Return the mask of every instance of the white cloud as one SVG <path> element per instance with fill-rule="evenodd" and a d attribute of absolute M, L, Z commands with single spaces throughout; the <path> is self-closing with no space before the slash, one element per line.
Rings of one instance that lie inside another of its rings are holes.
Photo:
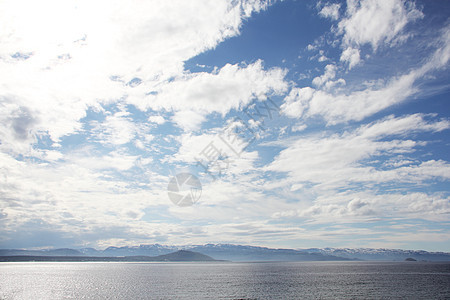
<path fill-rule="evenodd" d="M 354 45 L 358 46 L 366 44 L 370 44 L 375 51 L 381 44 L 390 45 L 400 35 L 407 24 L 423 17 L 423 13 L 416 9 L 413 3 L 402 0 L 389 0 L 385 1 L 371 0 L 360 1 L 358 0 L 347 0 L 347 6 L 346 17 L 339 22 L 338 27 L 339 31 L 344 35 L 343 38 L 344 45 Z"/>
<path fill-rule="evenodd" d="M 250 173 L 256 171 L 254 164 L 259 158 L 258 152 L 254 151 L 250 152 L 241 150 L 247 145 L 249 141 L 237 135 L 228 136 L 226 135 L 232 131 L 228 131 L 229 126 L 225 132 L 225 128 L 218 128 L 204 134 L 196 135 L 189 133 L 183 134 L 179 139 L 180 145 L 177 153 L 166 158 L 170 163 L 188 163 L 194 166 L 199 173 L 204 173 L 208 180 L 219 178 L 223 180 L 235 180 L 235 176 L 239 176 L 239 181 L 244 183 L 246 176 L 242 176 L 246 173 L 249 177 L 248 180 L 251 181 L 251 177 Z M 231 125 L 237 126 L 239 122 L 235 122 Z"/>
<path fill-rule="evenodd" d="M 177 162 L 196 163 L 197 159 L 201 155 L 199 155 L 204 149 L 208 145 L 216 139 L 217 135 L 215 131 L 212 132 L 199 135 L 195 135 L 191 133 L 186 133 L 177 138 L 180 145 L 178 151 L 175 155 L 170 155 L 170 162 Z"/>
<path fill-rule="evenodd" d="M 349 70 L 360 63 L 361 59 L 360 58 L 360 51 L 361 50 L 350 47 L 347 47 L 342 53 L 340 59 L 341 61 L 348 62 L 349 65 L 348 66 Z"/>
<path fill-rule="evenodd" d="M 204 72 L 184 75 L 177 78 L 173 81 L 160 85 L 155 93 L 144 98 L 134 99 L 136 105 L 147 107 L 157 110 L 175 111 L 173 120 L 185 129 L 192 130 L 197 129 L 204 120 L 206 115 L 215 112 L 225 115 L 229 111 L 249 104 L 254 98 L 263 101 L 271 94 L 282 94 L 287 88 L 287 84 L 284 80 L 286 71 L 279 68 L 275 68 L 265 71 L 261 61 L 259 60 L 254 63 L 246 66 L 233 65 L 227 64 L 215 73 L 208 73 Z"/>
<path fill-rule="evenodd" d="M 165 119 L 162 116 L 158 115 L 156 116 L 150 116 L 148 119 L 149 121 L 157 124 L 160 125 L 165 123 Z"/>
<path fill-rule="evenodd" d="M 25 153 L 30 151 L 29 144 L 36 142 L 34 126 L 38 121 L 33 114 L 28 108 L 19 106 L 12 101 L 3 101 L 4 110 L 0 110 L 0 119 L 2 126 L 0 126 L 0 133 L 1 147 L 3 151 L 15 153 Z"/>
<path fill-rule="evenodd" d="M 323 75 L 314 78 L 312 82 L 316 87 L 322 87 L 323 89 L 328 90 L 336 86 L 337 84 L 344 85 L 346 84 L 345 80 L 341 78 L 335 81 L 331 80 L 336 77 L 337 68 L 335 64 L 330 64 L 325 67 L 325 71 Z"/>
<path fill-rule="evenodd" d="M 231 4 L 227 1 L 203 2 L 195 1 L 132 3 L 53 2 L 27 3 L 2 1 L 0 21 L 7 26 L 1 34 L 0 56 L 2 89 L 0 97 L 2 102 L 0 134 L 2 150 L 31 155 L 46 161 L 41 164 L 19 162 L 2 153 L 2 197 L 11 201 L 2 205 L 2 213 L 9 215 L 3 230 L 11 232 L 32 219 L 44 220 L 51 227 L 64 232 L 83 232 L 89 234 L 119 227 L 114 236 L 138 232 L 147 239 L 158 231 L 183 230 L 180 226 L 137 221 L 143 214 L 146 207 L 159 205 L 164 207 L 170 204 L 166 197 L 167 179 L 146 169 L 152 159 L 127 154 L 125 149 L 102 154 L 90 149 L 62 155 L 59 151 L 35 151 L 29 146 L 36 141 L 36 135 L 48 135 L 55 142 L 64 136 L 82 130 L 81 120 L 89 108 L 104 113 L 102 106 L 118 101 L 141 104 L 138 100 L 144 98 L 146 93 L 163 86 L 161 97 L 168 97 L 166 91 L 176 85 L 182 89 L 176 92 L 188 92 L 186 102 L 177 102 L 179 94 L 172 94 L 173 98 L 159 108 L 175 111 L 173 120 L 188 129 L 198 127 L 208 113 L 215 112 L 225 113 L 256 98 L 262 101 L 271 92 L 279 93 L 287 87 L 283 79 L 285 72 L 280 69 L 264 70 L 260 61 L 248 66 L 227 65 L 217 73 L 188 74 L 183 71 L 183 62 L 193 56 L 216 45 L 224 39 L 238 34 L 242 19 L 267 6 L 263 2 L 255 1 Z M 90 123 L 95 126 L 90 135 L 105 144 L 117 147 L 132 141 L 143 150 L 152 138 L 145 125 L 134 122 L 125 111 L 113 114 L 106 113 L 106 120 Z M 230 166 L 230 170 L 237 172 L 251 166 L 256 154 L 252 152 L 238 167 Z M 160 125 L 165 121 L 161 116 L 152 116 L 147 119 Z M 132 175 L 134 167 L 143 169 L 139 175 Z M 201 98 L 195 102 L 196 92 Z M 98 240 L 109 240 L 105 235 Z M 169 82 L 174 77 L 174 85 Z"/>
<path fill-rule="evenodd" d="M 346 122 L 352 120 L 359 121 L 396 103 L 400 103 L 417 92 L 417 88 L 414 88 L 413 84 L 417 77 L 417 73 L 413 72 L 396 78 L 392 78 L 388 83 L 380 87 L 370 88 L 360 91 L 353 92 L 349 94 L 340 94 L 334 95 L 324 91 L 316 91 L 310 101 L 308 115 L 322 115 L 328 124 L 336 124 Z"/>
<path fill-rule="evenodd" d="M 366 221 L 374 221 L 380 218 L 386 219 L 395 218 L 417 218 L 426 219 L 432 221 L 445 221 L 450 213 L 450 199 L 439 194 L 413 193 L 404 194 L 396 193 L 386 193 L 376 194 L 369 192 L 354 192 L 348 191 L 339 193 L 323 195 L 318 197 L 313 205 L 305 209 L 282 211 L 277 211 L 274 215 L 275 218 L 291 217 L 299 217 L 311 220 L 315 223 L 348 223 Z"/>
<path fill-rule="evenodd" d="M 403 32 L 408 24 L 415 21 L 423 17 L 423 13 L 416 8 L 413 2 L 408 2 L 404 0 L 390 0 L 386 1 L 370 0 L 363 1 L 357 0 L 348 0 L 346 14 L 344 18 L 340 20 L 337 26 L 337 33 L 342 35 L 342 45 L 343 51 L 341 55 L 340 60 L 348 63 L 349 70 L 361 62 L 360 53 L 360 47 L 366 44 L 370 44 L 374 52 L 382 45 L 391 47 L 406 41 L 411 35 Z"/>
<path fill-rule="evenodd" d="M 386 136 L 393 136 L 397 135 L 402 136 L 406 136 L 411 133 L 424 131 L 437 132 L 450 128 L 450 122 L 447 120 L 442 120 L 430 123 L 424 120 L 424 115 L 416 114 L 401 118 L 396 118 L 392 115 L 368 125 L 364 125 L 357 129 L 356 133 L 362 137 L 369 139 L 379 139 Z"/>
<path fill-rule="evenodd" d="M 284 99 L 284 102 L 281 106 L 281 111 L 286 115 L 292 118 L 299 118 L 303 115 L 304 111 L 308 108 L 309 102 L 312 98 L 315 92 L 314 88 L 307 87 L 303 88 L 293 88 L 290 92 L 288 96 Z"/>
<path fill-rule="evenodd" d="M 307 125 L 302 123 L 298 123 L 292 126 L 292 131 L 294 132 L 298 132 L 302 131 L 307 128 Z"/>
<path fill-rule="evenodd" d="M 321 86 L 330 80 L 335 78 L 337 69 L 335 65 L 330 64 L 325 67 L 325 72 L 322 76 L 318 77 L 315 77 L 312 82 L 315 86 L 319 87 Z"/>
<path fill-rule="evenodd" d="M 303 116 L 311 117 L 317 115 L 322 116 L 326 121 L 330 125 L 352 121 L 360 121 L 369 116 L 395 104 L 401 103 L 413 95 L 420 91 L 415 85 L 416 81 L 423 78 L 431 72 L 448 68 L 448 62 L 450 58 L 450 28 L 447 27 L 442 30 L 441 35 L 437 41 L 438 47 L 430 56 L 423 65 L 402 75 L 392 77 L 388 80 L 382 81 L 363 90 L 351 91 L 344 93 L 338 90 L 333 92 L 328 92 L 325 87 L 321 89 L 303 88 L 293 88 L 291 92 L 285 99 L 285 103 L 282 105 L 283 111 L 287 116 L 299 118 Z M 315 83 L 319 85 L 333 77 L 335 74 L 332 67 L 328 67 L 324 75 L 315 79 Z M 302 96 L 298 93 L 302 91 Z"/>
<path fill-rule="evenodd" d="M 0 204 L 0 210 L 9 217 L 2 220 L 3 232 L 2 238 L 4 243 L 6 237 L 17 239 L 12 232 L 26 233 L 30 229 L 37 232 L 41 229 L 38 224 L 47 224 L 49 229 L 64 234 L 70 232 L 71 243 L 76 243 L 78 235 L 85 235 L 80 238 L 87 241 L 92 238 L 100 240 L 105 237 L 104 232 L 113 231 L 116 236 L 126 235 L 138 228 L 143 227 L 140 218 L 144 214 L 144 210 L 150 207 L 167 205 L 166 192 L 167 178 L 152 172 L 147 169 L 142 169 L 133 176 L 133 183 L 123 177 L 132 168 L 136 165 L 137 157 L 117 151 L 104 155 L 99 155 L 87 150 L 67 154 L 57 162 L 46 162 L 18 161 L 7 155 L 0 153 L 0 158 L 4 165 L 0 169 L 0 177 L 1 195 L 4 200 Z M 146 227 L 149 238 L 157 227 L 149 221 Z M 26 228 L 26 223 L 35 221 L 39 222 L 31 228 Z M 50 242 L 46 246 L 58 246 Z M 54 243 L 61 243 L 65 241 L 58 240 Z M 164 227 L 171 227 L 169 223 Z M 119 176 L 116 171 L 122 172 Z"/>
<path fill-rule="evenodd" d="M 435 178 L 449 178 L 446 174 L 450 167 L 446 162 L 432 160 L 408 166 L 388 169 L 378 169 L 366 163 L 367 160 L 384 155 L 390 157 L 403 153 L 409 153 L 414 152 L 416 147 L 423 146 L 421 142 L 408 139 L 396 139 L 403 136 L 408 136 L 416 132 L 437 132 L 450 128 L 450 123 L 446 120 L 431 122 L 425 120 L 425 116 L 418 114 L 397 118 L 389 117 L 381 121 L 362 126 L 352 132 L 346 132 L 329 136 L 317 135 L 299 138 L 294 141 L 290 141 L 286 149 L 281 151 L 271 164 L 267 166 L 265 170 L 288 173 L 286 184 L 296 184 L 311 183 L 322 189 L 344 188 L 358 182 L 377 183 L 385 183 L 395 180 L 399 182 L 419 182 Z"/>
<path fill-rule="evenodd" d="M 307 50 L 310 51 L 314 50 L 318 47 L 310 44 L 309 45 L 308 43 Z"/>
<path fill-rule="evenodd" d="M 200 129 L 201 128 L 201 124 L 206 120 L 205 115 L 205 113 L 200 113 L 196 111 L 188 110 L 180 110 L 182 111 L 177 111 L 172 118 L 172 121 L 176 123 L 179 127 L 183 128 L 186 131 L 195 131 Z"/>
<path fill-rule="evenodd" d="M 62 137 L 76 132 L 81 129 L 80 119 L 86 116 L 86 110 L 99 104 L 114 102 L 121 98 L 132 103 L 159 84 L 183 73 L 183 62 L 208 49 L 212 48 L 225 39 L 237 35 L 243 19 L 267 7 L 267 1 L 243 1 L 236 3 L 224 0 L 211 2 L 198 0 L 194 1 L 113 1 L 32 1 L 20 0 L 16 1 L 1 1 L 0 6 L 0 21 L 3 29 L 0 35 L 0 61 L 2 89 L 0 96 L 1 101 L 10 104 L 3 106 L 3 112 L 9 116 L 19 109 L 30 111 L 32 122 L 26 130 L 32 134 L 47 134 L 56 143 Z M 2 131 L 11 130 L 6 126 Z M 13 126 L 10 120 L 6 125 Z"/>
<path fill-rule="evenodd" d="M 120 112 L 107 116 L 103 122 L 90 122 L 94 127 L 90 134 L 95 135 L 99 142 L 107 144 L 120 145 L 125 144 L 129 142 L 135 137 L 136 133 L 135 123 L 133 122 L 131 118 L 127 117 L 128 113 Z"/>
<path fill-rule="evenodd" d="M 79 151 L 71 155 L 65 155 L 66 159 L 72 163 L 87 170 L 95 171 L 100 170 L 112 170 L 125 171 L 130 169 L 135 166 L 138 158 L 138 156 L 134 156 L 123 153 L 119 151 L 114 151 L 105 155 L 94 155 L 88 151 Z"/>
<path fill-rule="evenodd" d="M 335 3 L 333 4 L 329 4 L 325 6 L 320 10 L 319 15 L 323 17 L 333 19 L 331 20 L 336 20 L 339 18 L 339 14 L 340 4 Z"/>

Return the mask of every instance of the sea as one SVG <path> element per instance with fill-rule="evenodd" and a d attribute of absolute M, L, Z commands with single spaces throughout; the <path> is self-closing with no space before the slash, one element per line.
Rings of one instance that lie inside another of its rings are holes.
<path fill-rule="evenodd" d="M 0 299 L 450 299 L 450 263 L 418 262 L 356 262 L 261 262 L 243 263 L 237 262 L 153 263 L 105 262 L 28 262 L 0 263 Z"/>

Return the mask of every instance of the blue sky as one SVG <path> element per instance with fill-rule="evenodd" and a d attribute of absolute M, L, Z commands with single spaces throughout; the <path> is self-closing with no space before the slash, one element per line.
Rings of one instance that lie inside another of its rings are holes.
<path fill-rule="evenodd" d="M 173 245 L 227 243 L 296 248 L 325 247 L 352 247 L 397 248 L 449 251 L 450 107 L 449 101 L 450 5 L 444 1 L 296 1 L 218 0 L 125 2 L 49 1 L 3 1 L 0 5 L 0 77 L 0 204 L 0 248 L 103 247 L 158 243 Z M 192 173 L 202 182 L 202 195 L 194 205 L 181 208 L 170 201 L 167 190 L 170 179 L 178 173 Z"/>

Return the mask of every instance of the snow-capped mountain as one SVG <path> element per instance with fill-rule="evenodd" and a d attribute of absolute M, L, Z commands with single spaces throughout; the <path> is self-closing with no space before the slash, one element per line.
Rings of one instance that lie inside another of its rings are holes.
<path fill-rule="evenodd" d="M 440 252 L 430 252 L 422 250 L 412 250 L 392 249 L 378 248 L 380 249 L 368 248 L 313 248 L 309 249 L 302 249 L 299 251 L 305 251 L 311 253 L 319 253 L 327 255 L 332 255 L 347 258 L 366 260 L 391 261 L 403 261 L 408 258 L 413 258 L 417 260 L 436 261 L 450 261 L 450 253 Z"/>
<path fill-rule="evenodd" d="M 103 250 L 97 250 L 93 248 L 85 248 L 78 250 L 88 256 L 112 256 L 110 257 L 119 256 L 138 256 L 136 255 L 145 256 L 155 256 L 167 254 L 183 249 L 182 247 L 172 246 L 166 246 L 158 244 L 153 244 L 149 245 L 129 246 L 119 247 L 115 247 L 111 246 Z"/>

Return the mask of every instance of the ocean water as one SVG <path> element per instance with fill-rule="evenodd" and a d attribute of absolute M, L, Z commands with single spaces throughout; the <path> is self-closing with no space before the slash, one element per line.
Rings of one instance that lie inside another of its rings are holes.
<path fill-rule="evenodd" d="M 402 262 L 288 262 L 242 263 L 215 262 L 211 263 L 129 263 L 87 262 L 59 263 L 47 262 L 27 262 L 23 263 L 0 263 L 0 299 L 450 299 L 450 263 Z"/>

